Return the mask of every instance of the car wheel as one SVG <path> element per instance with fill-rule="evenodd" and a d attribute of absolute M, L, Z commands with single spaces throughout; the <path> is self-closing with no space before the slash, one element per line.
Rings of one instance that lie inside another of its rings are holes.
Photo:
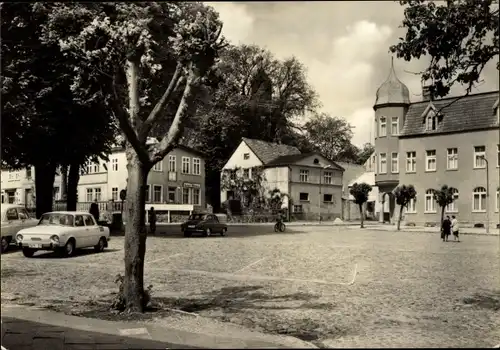
<path fill-rule="evenodd" d="M 3 253 L 7 251 L 9 247 L 10 242 L 9 241 L 6 237 L 1 237 L 1 253 Z"/>
<path fill-rule="evenodd" d="M 207 228 L 204 233 L 204 236 L 207 237 L 211 236 L 211 232 L 212 233 L 210 228 Z"/>
<path fill-rule="evenodd" d="M 29 258 L 33 257 L 33 256 L 36 251 L 36 250 L 28 248 L 24 248 L 23 247 L 22 252 L 24 256 Z"/>
<path fill-rule="evenodd" d="M 220 234 L 222 235 L 220 236 L 225 236 L 225 235 L 227 231 L 227 230 L 228 229 L 224 228 L 222 229 Z"/>
<path fill-rule="evenodd" d="M 105 248 L 106 242 L 105 238 L 103 237 L 101 237 L 97 245 L 95 246 L 94 247 L 95 252 L 103 252 Z"/>
<path fill-rule="evenodd" d="M 64 247 L 64 253 L 63 253 L 65 257 L 70 257 L 74 255 L 75 249 L 75 244 L 73 239 L 70 239 L 66 244 Z"/>

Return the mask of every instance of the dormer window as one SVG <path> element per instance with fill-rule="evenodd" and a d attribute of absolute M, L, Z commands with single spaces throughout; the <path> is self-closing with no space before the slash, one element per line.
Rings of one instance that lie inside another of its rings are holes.
<path fill-rule="evenodd" d="M 438 124 L 438 120 L 437 116 L 433 113 L 427 117 L 427 131 L 437 130 L 436 129 Z"/>

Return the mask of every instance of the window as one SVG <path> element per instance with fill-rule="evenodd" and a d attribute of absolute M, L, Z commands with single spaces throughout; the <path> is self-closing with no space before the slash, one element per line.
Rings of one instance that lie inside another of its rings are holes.
<path fill-rule="evenodd" d="M 161 172 L 163 171 L 162 167 L 163 161 L 161 161 L 157 162 L 153 167 L 152 170 L 154 171 Z"/>
<path fill-rule="evenodd" d="M 93 195 L 93 191 L 92 188 L 87 188 L 86 191 L 86 202 L 92 202 L 93 198 L 92 193 Z"/>
<path fill-rule="evenodd" d="M 309 194 L 307 193 L 300 193 L 299 196 L 299 200 L 302 201 L 309 201 Z"/>
<path fill-rule="evenodd" d="M 99 163 L 95 163 L 91 161 L 88 161 L 87 166 L 87 173 L 89 174 L 98 173 L 100 169 Z"/>
<path fill-rule="evenodd" d="M 248 160 L 250 158 L 250 154 L 248 153 L 244 153 L 243 155 L 243 159 L 246 160 Z"/>
<path fill-rule="evenodd" d="M 387 172 L 387 158 L 386 153 L 380 153 L 379 160 L 379 173 L 382 174 L 388 173 Z"/>
<path fill-rule="evenodd" d="M 426 124 L 427 122 L 426 127 L 427 131 L 431 131 L 436 130 L 438 123 L 437 116 L 433 113 L 431 112 L 429 116 L 427 117 Z"/>
<path fill-rule="evenodd" d="M 392 117 L 391 122 L 391 135 L 398 135 L 399 132 L 398 117 Z"/>
<path fill-rule="evenodd" d="M 189 174 L 190 172 L 190 158 L 188 157 L 182 157 L 182 173 L 185 174 Z"/>
<path fill-rule="evenodd" d="M 169 158 L 169 172 L 176 172 L 176 156 L 174 155 L 170 155 Z"/>
<path fill-rule="evenodd" d="M 89 215 L 85 215 L 84 218 L 84 222 L 86 226 L 92 226 L 94 225 L 94 221 L 93 221 L 91 216 Z"/>
<path fill-rule="evenodd" d="M 156 203 L 162 203 L 163 199 L 163 192 L 162 194 L 163 187 L 160 185 L 153 185 L 153 202 Z"/>
<path fill-rule="evenodd" d="M 301 169 L 300 172 L 300 182 L 308 182 L 309 170 L 305 170 Z"/>
<path fill-rule="evenodd" d="M 294 205 L 293 208 L 293 212 L 296 213 L 301 213 L 303 212 L 303 208 L 302 205 Z"/>
<path fill-rule="evenodd" d="M 386 127 L 387 121 L 385 117 L 380 117 L 379 122 L 379 137 L 385 137 L 387 133 L 387 125 Z"/>
<path fill-rule="evenodd" d="M 458 149 L 456 148 L 448 148 L 447 151 L 447 169 L 449 170 L 453 170 L 458 168 Z"/>
<path fill-rule="evenodd" d="M 54 187 L 53 190 L 53 196 L 54 200 L 58 200 L 59 199 L 59 195 L 60 191 L 59 187 Z"/>
<path fill-rule="evenodd" d="M 486 192 L 485 188 L 481 187 L 478 187 L 474 189 L 473 196 L 473 211 L 476 212 L 482 212 L 486 211 Z"/>
<path fill-rule="evenodd" d="M 27 167 L 29 168 L 26 168 L 26 177 L 27 179 L 31 179 L 32 177 L 32 171 L 31 167 Z"/>
<path fill-rule="evenodd" d="M 183 204 L 190 204 L 190 188 L 183 188 L 183 193 L 182 191 L 183 197 Z"/>
<path fill-rule="evenodd" d="M 82 216 L 80 215 L 76 215 L 75 218 L 75 226 L 81 227 L 79 226 L 84 226 L 84 220 Z"/>
<path fill-rule="evenodd" d="M 331 194 L 324 194 L 323 197 L 323 202 L 328 203 L 332 203 L 333 201 L 333 195 Z"/>
<path fill-rule="evenodd" d="M 201 205 L 200 190 L 199 188 L 193 188 L 193 203 L 191 204 L 197 205 Z"/>
<path fill-rule="evenodd" d="M 8 221 L 17 220 L 18 220 L 18 214 L 16 209 L 15 208 L 11 208 L 6 211 L 6 217 Z"/>
<path fill-rule="evenodd" d="M 485 168 L 486 166 L 486 162 L 484 158 L 486 153 L 486 151 L 485 146 L 475 146 L 474 149 L 474 168 Z"/>
<path fill-rule="evenodd" d="M 324 172 L 324 184 L 332 184 L 332 172 Z"/>
<path fill-rule="evenodd" d="M 392 152 L 391 155 L 391 173 L 398 173 L 399 171 L 399 162 L 398 153 L 396 152 Z"/>
<path fill-rule="evenodd" d="M 117 158 L 113 158 L 112 161 L 112 171 L 118 171 L 118 160 Z"/>
<path fill-rule="evenodd" d="M 22 208 L 19 208 L 18 211 L 18 215 L 20 220 L 25 220 L 30 218 L 29 214 L 26 209 Z"/>
<path fill-rule="evenodd" d="M 151 202 L 151 200 L 150 189 L 151 185 L 147 185 L 146 188 L 146 192 L 145 199 L 146 197 L 146 202 Z"/>
<path fill-rule="evenodd" d="M 457 189 L 453 189 L 453 202 L 446 206 L 445 211 L 448 212 L 458 212 L 457 202 L 459 195 L 459 193 Z"/>
<path fill-rule="evenodd" d="M 434 150 L 430 150 L 426 151 L 426 171 L 436 171 L 436 151 Z"/>
<path fill-rule="evenodd" d="M 201 160 L 198 158 L 193 158 L 193 174 L 196 175 L 200 175 L 201 173 Z"/>
<path fill-rule="evenodd" d="M 250 178 L 249 177 L 249 169 L 243 169 L 243 177 L 246 179 Z"/>
<path fill-rule="evenodd" d="M 406 209 L 406 213 L 416 213 L 416 200 L 415 198 L 411 198 L 409 202 Z"/>
<path fill-rule="evenodd" d="M 111 196 L 113 201 L 117 201 L 118 199 L 118 189 L 117 187 L 113 187 L 112 190 L 112 196 Z"/>
<path fill-rule="evenodd" d="M 416 152 L 414 151 L 413 151 L 405 153 L 407 154 L 406 161 L 406 172 L 416 172 Z"/>
<path fill-rule="evenodd" d="M 175 203 L 176 199 L 176 187 L 168 187 L 168 201 L 171 203 Z"/>
<path fill-rule="evenodd" d="M 426 191 L 425 198 L 425 212 L 428 213 L 432 213 L 436 212 L 436 208 L 434 196 L 434 191 L 431 189 L 430 189 Z"/>
<path fill-rule="evenodd" d="M 232 180 L 236 180 L 237 174 L 236 175 L 236 170 L 232 169 L 234 170 L 228 170 L 229 174 L 229 178 Z"/>
<path fill-rule="evenodd" d="M 95 200 L 100 201 L 101 201 L 101 188 L 94 188 L 94 190 Z"/>

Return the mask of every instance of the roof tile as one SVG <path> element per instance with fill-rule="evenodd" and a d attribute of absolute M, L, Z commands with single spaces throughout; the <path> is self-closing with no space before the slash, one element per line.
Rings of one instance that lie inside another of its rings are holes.
<path fill-rule="evenodd" d="M 296 147 L 283 144 L 278 144 L 255 139 L 243 138 L 243 140 L 257 157 L 261 160 L 264 165 L 267 165 L 275 159 L 282 156 L 297 155 L 301 155 L 301 152 Z"/>

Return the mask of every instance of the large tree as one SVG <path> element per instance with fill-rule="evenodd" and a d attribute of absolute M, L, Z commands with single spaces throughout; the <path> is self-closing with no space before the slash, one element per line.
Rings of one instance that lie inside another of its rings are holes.
<path fill-rule="evenodd" d="M 115 129 L 100 101 L 86 105 L 73 97 L 70 87 L 73 82 L 71 78 L 75 64 L 74 60 L 62 54 L 57 44 L 41 40 L 44 25 L 48 19 L 52 4 L 28 3 L 4 3 L 1 8 L 2 20 L 1 34 L 2 60 L 2 162 L 11 168 L 17 169 L 35 165 L 36 199 L 37 216 L 52 209 L 53 186 L 56 170 L 59 165 L 80 164 L 88 159 L 107 152 Z M 72 183 L 71 189 L 76 207 L 76 184 Z"/>
<path fill-rule="evenodd" d="M 431 81 L 430 91 L 433 97 L 443 97 L 448 94 L 452 85 L 458 83 L 466 85 L 466 94 L 470 93 L 475 85 L 479 82 L 481 73 L 488 62 L 497 60 L 496 68 L 500 69 L 498 58 L 500 52 L 499 35 L 499 11 L 498 2 L 491 0 L 474 1 L 470 0 L 451 0 L 444 2 L 435 2 L 420 0 L 406 0 L 399 3 L 405 7 L 402 27 L 407 30 L 405 37 L 400 39 L 399 43 L 391 47 L 391 51 L 408 61 L 426 55 L 430 56 L 430 63 L 421 76 L 424 81 Z"/>
<path fill-rule="evenodd" d="M 404 208 L 408 208 L 409 203 L 413 200 L 415 200 L 417 194 L 415 189 L 413 185 L 400 185 L 394 189 L 393 193 L 395 197 L 397 203 L 400 207 L 400 211 L 397 224 L 397 230 L 399 231 Z"/>
<path fill-rule="evenodd" d="M 126 196 L 125 269 L 123 296 L 126 310 L 143 312 L 147 298 L 144 289 L 144 262 L 146 245 L 145 210 L 146 181 L 151 168 L 177 146 L 182 135 L 185 119 L 201 86 L 216 60 L 224 39 L 220 36 L 222 25 L 215 10 L 198 2 L 140 2 L 132 3 L 57 3 L 51 12 L 49 24 L 45 27 L 45 40 L 59 43 L 61 51 L 80 60 L 74 72 L 73 94 L 83 101 L 92 101 L 103 96 L 125 137 L 128 176 Z M 151 144 L 147 142 L 153 128 L 166 120 L 172 121 L 158 143 Z M 174 102 L 176 108 L 164 108 Z M 180 99 L 174 99 L 177 91 Z M 174 115 L 165 116 L 172 110 Z"/>

